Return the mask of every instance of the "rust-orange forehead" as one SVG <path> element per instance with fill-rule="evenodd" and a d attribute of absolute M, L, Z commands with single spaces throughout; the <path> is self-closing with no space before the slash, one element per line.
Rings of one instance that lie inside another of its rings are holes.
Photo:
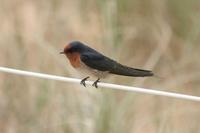
<path fill-rule="evenodd" d="M 65 51 L 66 51 L 72 47 L 70 46 L 72 45 L 69 44 L 65 45 L 64 50 Z"/>

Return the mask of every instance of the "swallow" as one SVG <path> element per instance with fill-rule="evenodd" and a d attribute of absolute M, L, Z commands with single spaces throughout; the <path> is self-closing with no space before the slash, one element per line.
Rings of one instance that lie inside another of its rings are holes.
<path fill-rule="evenodd" d="M 90 74 L 91 75 L 93 75 L 98 78 L 97 79 L 92 85 L 93 86 L 97 88 L 98 88 L 98 85 L 97 85 L 101 78 L 105 78 L 108 74 L 113 74 L 125 76 L 138 77 L 152 76 L 154 75 L 152 71 L 139 69 L 126 66 L 127 65 L 123 65 L 112 59 L 108 57 L 104 56 L 104 55 L 83 43 L 79 41 L 72 41 L 64 47 L 64 50 L 59 54 L 64 54 L 68 59 L 71 65 L 76 69 L 80 71 L 84 71 Z M 81 80 L 80 84 L 86 87 L 86 83 L 84 82 L 90 77 L 88 76 Z"/>

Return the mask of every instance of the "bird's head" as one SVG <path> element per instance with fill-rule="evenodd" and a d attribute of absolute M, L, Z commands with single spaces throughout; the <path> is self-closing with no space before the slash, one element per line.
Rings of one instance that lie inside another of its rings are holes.
<path fill-rule="evenodd" d="M 73 41 L 71 42 L 65 46 L 63 51 L 59 53 L 62 54 L 67 54 L 65 55 L 75 53 L 77 52 L 82 53 L 80 52 L 84 51 L 85 46 L 84 45 L 84 44 L 78 41 Z"/>

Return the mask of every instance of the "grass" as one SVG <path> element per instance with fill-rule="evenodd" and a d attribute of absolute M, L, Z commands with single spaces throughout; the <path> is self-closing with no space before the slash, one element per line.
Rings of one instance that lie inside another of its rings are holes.
<path fill-rule="evenodd" d="M 94 48 L 124 64 L 135 67 L 153 70 L 158 75 L 165 78 L 161 80 L 156 78 L 137 78 L 113 76 L 103 81 L 121 84 L 151 88 L 157 88 L 168 91 L 177 92 L 199 96 L 200 77 L 199 68 L 200 68 L 199 55 L 200 18 L 199 0 L 193 0 L 189 1 L 185 0 L 181 1 L 177 0 L 169 1 L 147 0 L 143 1 L 137 0 L 99 0 L 95 1 L 89 0 L 85 1 L 77 0 L 72 1 L 68 0 L 50 0 L 52 1 L 42 0 L 27 1 L 19 0 L 0 0 L 0 30 L 1 66 L 6 66 L 15 68 L 64 76 L 79 77 L 81 76 L 71 67 L 66 59 L 58 54 L 63 47 L 63 45 L 72 40 L 80 40 L 87 43 Z M 142 132 L 155 133 L 166 133 L 170 132 L 179 133 L 195 133 L 200 132 L 199 124 L 200 120 L 200 111 L 199 103 L 189 101 L 172 99 L 161 97 L 113 90 L 86 88 L 73 84 L 22 77 L 0 73 L 0 132 L 41 133 L 45 132 L 88 133 L 119 133 L 123 132 L 132 133 Z"/>

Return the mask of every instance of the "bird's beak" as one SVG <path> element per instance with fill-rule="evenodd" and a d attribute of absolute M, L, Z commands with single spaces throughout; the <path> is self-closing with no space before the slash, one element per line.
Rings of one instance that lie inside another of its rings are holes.
<path fill-rule="evenodd" d="M 63 51 L 61 52 L 60 53 L 60 54 L 64 54 L 64 51 Z"/>

